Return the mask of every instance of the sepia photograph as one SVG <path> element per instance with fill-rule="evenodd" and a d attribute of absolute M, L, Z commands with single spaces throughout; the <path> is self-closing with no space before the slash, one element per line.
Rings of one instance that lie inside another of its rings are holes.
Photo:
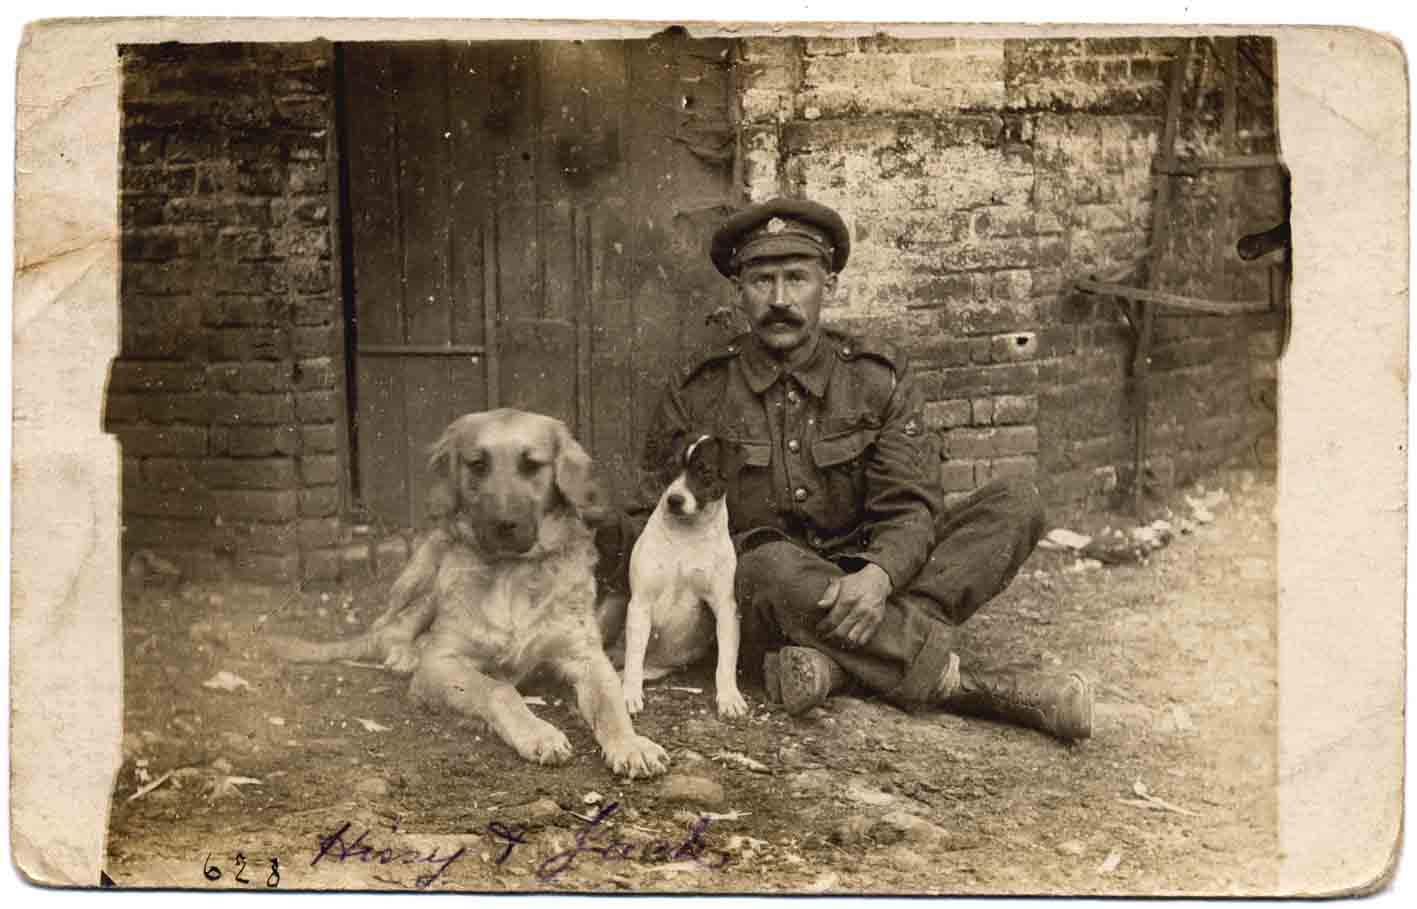
<path fill-rule="evenodd" d="M 116 353 L 104 362 L 100 413 L 74 415 L 114 441 L 121 730 L 102 828 L 101 883 L 123 888 L 614 893 L 1268 896 L 1282 894 L 1280 524 L 1280 374 L 1296 325 L 1290 148 L 1314 136 L 1281 132 L 1278 98 L 1293 65 L 1270 29 L 1013 31 L 859 24 L 778 28 L 487 23 L 481 34 L 356 40 L 116 40 Z"/>

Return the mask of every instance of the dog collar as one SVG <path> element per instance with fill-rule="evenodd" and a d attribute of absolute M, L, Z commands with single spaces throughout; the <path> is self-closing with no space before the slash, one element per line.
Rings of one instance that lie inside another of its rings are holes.
<path fill-rule="evenodd" d="M 683 457 L 684 466 L 688 466 L 694 452 L 699 445 L 712 437 L 708 433 L 698 437 L 686 450 Z"/>

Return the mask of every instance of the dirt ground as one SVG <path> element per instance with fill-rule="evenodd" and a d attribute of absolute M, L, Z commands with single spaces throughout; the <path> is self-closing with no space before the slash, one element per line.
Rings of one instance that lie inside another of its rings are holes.
<path fill-rule="evenodd" d="M 637 728 L 670 751 L 673 783 L 612 778 L 561 688 L 530 691 L 546 703 L 533 709 L 568 733 L 577 753 L 565 767 L 534 768 L 473 723 L 409 706 L 405 678 L 360 665 L 290 666 L 271 660 L 260 639 L 269 630 L 319 637 L 349 636 L 379 613 L 390 578 L 324 592 L 225 584 L 130 585 L 125 600 L 125 752 L 111 809 L 107 872 L 118 885 L 217 888 L 785 892 L 1254 894 L 1273 889 L 1276 869 L 1274 484 L 1269 476 L 1231 469 L 1176 494 L 1168 505 L 1176 518 L 1193 514 L 1184 496 L 1227 491 L 1213 518 L 1137 564 L 1086 566 L 1070 551 L 1037 551 L 1009 590 L 964 627 L 963 651 L 993 661 L 1077 668 L 1096 681 L 1095 737 L 1072 747 L 1032 731 L 937 712 L 909 715 L 877 701 L 841 696 L 798 720 L 765 705 L 761 689 L 746 689 L 751 716 L 722 723 L 713 710 L 710 666 L 651 684 Z M 1051 516 L 1050 526 L 1090 532 L 1133 524 L 1120 514 Z"/>

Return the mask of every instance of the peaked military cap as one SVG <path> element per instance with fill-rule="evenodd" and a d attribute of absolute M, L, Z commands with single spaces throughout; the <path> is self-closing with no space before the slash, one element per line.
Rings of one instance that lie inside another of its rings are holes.
<path fill-rule="evenodd" d="M 795 255 L 821 256 L 828 263 L 830 272 L 839 272 L 846 264 L 850 249 L 849 232 L 842 218 L 831 208 L 808 200 L 777 198 L 742 210 L 727 219 L 713 235 L 709 256 L 719 273 L 730 277 L 736 275 L 744 264 L 755 259 Z"/>

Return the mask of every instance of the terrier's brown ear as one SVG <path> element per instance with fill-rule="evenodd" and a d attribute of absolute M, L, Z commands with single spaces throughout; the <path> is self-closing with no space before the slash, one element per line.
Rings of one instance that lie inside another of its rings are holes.
<path fill-rule="evenodd" d="M 560 493 L 582 517 L 591 518 L 599 514 L 603 497 L 601 489 L 592 475 L 592 463 L 588 454 L 562 422 L 556 421 L 557 452 L 555 462 L 555 484 Z"/>

